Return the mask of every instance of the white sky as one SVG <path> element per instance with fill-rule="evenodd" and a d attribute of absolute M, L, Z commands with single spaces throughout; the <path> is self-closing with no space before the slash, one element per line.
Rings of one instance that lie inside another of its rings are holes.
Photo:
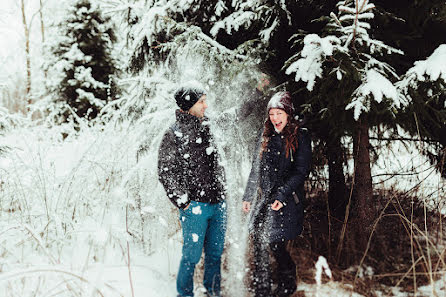
<path fill-rule="evenodd" d="M 3 73 L 3 63 L 6 58 L 14 52 L 19 44 L 19 42 L 22 38 L 23 34 L 22 32 L 19 33 L 20 28 L 19 15 L 19 7 L 15 5 L 14 0 L 2 0 L 2 7 L 0 11 L 0 69 Z"/>
<path fill-rule="evenodd" d="M 22 72 L 25 68 L 24 29 L 23 27 L 20 4 L 21 0 L 1 0 L 0 13 L 0 85 L 7 78 L 17 72 Z M 36 52 L 40 53 L 42 37 L 40 32 L 39 0 L 24 0 L 25 4 L 27 23 L 30 30 L 30 34 L 31 42 L 30 47 L 32 58 Z M 61 13 L 56 11 L 65 0 L 42 0 L 44 7 L 46 22 Z"/>
<path fill-rule="evenodd" d="M 24 31 L 22 23 L 20 7 L 20 0 L 2 0 L 0 12 L 0 78 L 3 83 L 12 73 L 19 71 L 25 67 L 24 52 Z M 35 13 L 36 3 L 38 6 L 38 0 L 25 0 L 28 16 L 26 17 L 30 20 L 31 14 Z M 38 23 L 39 19 L 35 17 L 32 23 L 33 29 Z M 32 36 L 34 41 L 35 36 Z"/>

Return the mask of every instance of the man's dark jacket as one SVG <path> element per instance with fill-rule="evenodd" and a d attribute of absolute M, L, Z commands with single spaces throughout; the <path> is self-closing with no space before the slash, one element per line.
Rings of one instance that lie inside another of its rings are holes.
<path fill-rule="evenodd" d="M 209 130 L 208 122 L 206 118 L 201 119 L 197 117 L 181 111 L 177 109 L 176 114 L 176 121 L 166 132 L 163 138 L 159 149 L 158 168 L 159 179 L 163 186 L 171 202 L 179 208 L 184 208 L 192 201 L 212 203 L 217 203 L 224 200 L 224 173 L 222 168 L 218 162 L 218 154 Z"/>
<path fill-rule="evenodd" d="M 311 138 L 306 128 L 299 128 L 297 137 L 298 143 L 298 149 L 286 156 L 284 138 L 278 133 L 274 132 L 265 150 L 260 157 L 261 136 L 258 142 L 258 148 L 255 153 L 254 160 L 251 171 L 243 198 L 243 201 L 252 201 L 250 225 L 251 232 L 258 232 L 262 230 L 255 230 L 258 221 L 267 222 L 261 226 L 267 228 L 268 240 L 271 242 L 294 239 L 302 232 L 305 198 L 304 183 L 310 171 L 311 161 Z M 278 211 L 271 210 L 271 205 L 276 199 L 284 203 L 284 207 Z"/>

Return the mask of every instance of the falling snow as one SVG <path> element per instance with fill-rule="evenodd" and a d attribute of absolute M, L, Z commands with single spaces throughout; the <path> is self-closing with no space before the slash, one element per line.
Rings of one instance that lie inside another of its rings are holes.
<path fill-rule="evenodd" d="M 193 233 L 192 236 L 193 242 L 198 242 L 199 238 L 199 236 L 197 234 Z"/>

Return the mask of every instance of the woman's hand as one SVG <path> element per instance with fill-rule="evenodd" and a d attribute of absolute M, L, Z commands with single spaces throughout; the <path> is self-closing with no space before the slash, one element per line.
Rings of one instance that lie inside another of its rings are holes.
<path fill-rule="evenodd" d="M 271 206 L 272 209 L 276 211 L 280 210 L 283 207 L 283 203 L 278 200 L 275 200 L 273 204 Z"/>
<path fill-rule="evenodd" d="M 251 203 L 247 201 L 243 201 L 242 206 L 243 211 L 246 213 L 248 213 L 250 210 Z"/>

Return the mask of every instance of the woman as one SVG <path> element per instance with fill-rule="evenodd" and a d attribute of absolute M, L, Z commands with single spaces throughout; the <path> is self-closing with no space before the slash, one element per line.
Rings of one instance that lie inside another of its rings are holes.
<path fill-rule="evenodd" d="M 300 127 L 299 122 L 293 117 L 294 111 L 290 94 L 286 92 L 280 92 L 273 95 L 267 106 L 268 114 L 260 140 L 259 147 L 254 158 L 253 164 L 243 199 L 243 209 L 246 213 L 251 212 L 249 229 L 253 240 L 254 264 L 253 279 L 255 297 L 268 297 L 275 296 L 280 297 L 291 296 L 296 289 L 296 267 L 286 248 L 287 242 L 297 237 L 302 232 L 303 224 L 304 182 L 309 173 L 311 160 L 311 141 L 306 128 Z M 271 291 L 272 285 L 269 255 L 270 249 L 277 264 L 277 285 L 273 294 Z"/>

